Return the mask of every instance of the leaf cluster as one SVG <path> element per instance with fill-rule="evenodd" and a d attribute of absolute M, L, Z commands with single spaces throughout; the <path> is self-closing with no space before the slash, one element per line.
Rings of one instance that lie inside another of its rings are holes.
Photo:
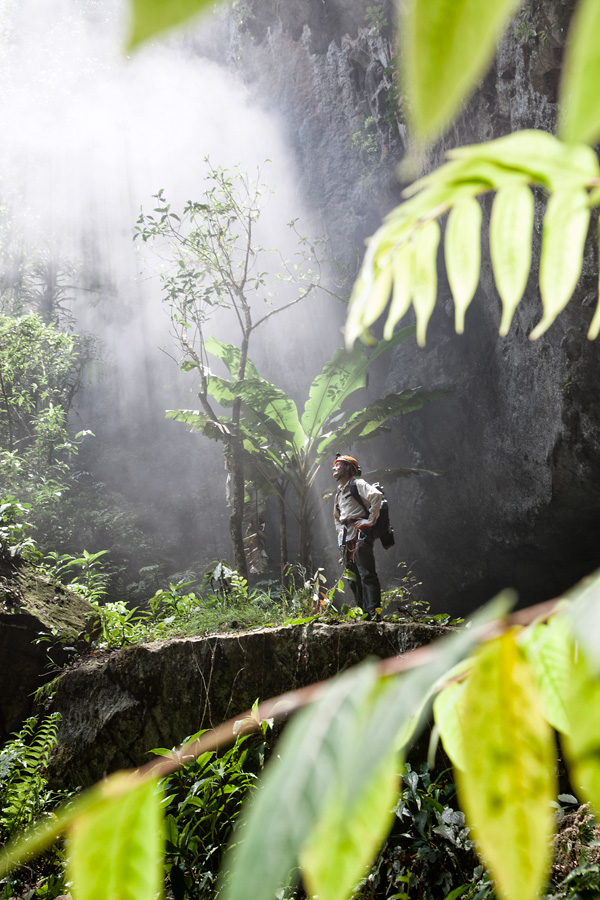
<path fill-rule="evenodd" d="M 240 736 L 230 749 L 205 753 L 183 766 L 165 780 L 165 823 L 166 829 L 165 872 L 174 900 L 213 897 L 218 896 L 217 880 L 224 850 L 230 839 L 243 803 L 256 784 L 257 773 L 261 770 L 268 747 L 267 734 L 263 733 Z M 156 755 L 164 756 L 169 750 L 152 750 Z M 201 732 L 186 739 L 185 744 L 200 737 Z"/>
<path fill-rule="evenodd" d="M 261 378 L 257 368 L 248 360 L 247 378 L 236 380 L 240 351 L 232 345 L 221 343 L 210 337 L 205 347 L 226 365 L 232 377 L 227 379 L 211 375 L 207 383 L 208 391 L 222 407 L 232 407 L 238 398 L 241 402 L 240 427 L 244 443 L 246 477 L 266 493 L 277 493 L 303 528 L 314 516 L 312 490 L 321 467 L 337 448 L 368 440 L 385 431 L 390 418 L 420 409 L 425 403 L 441 396 L 445 392 L 410 389 L 388 395 L 355 412 L 343 409 L 343 404 L 353 393 L 366 387 L 368 369 L 386 351 L 409 340 L 414 335 L 414 327 L 407 327 L 371 350 L 357 346 L 352 351 L 338 350 L 312 383 L 303 410 L 280 388 Z M 222 417 L 217 428 L 211 417 L 201 410 L 168 410 L 166 416 L 214 440 L 224 441 L 230 422 Z M 292 505 L 285 494 L 289 485 L 298 503 Z M 400 474 L 414 474 L 416 470 L 405 469 Z"/>
<path fill-rule="evenodd" d="M 599 202 L 600 168 L 593 150 L 585 145 L 568 145 L 541 131 L 524 131 L 490 142 L 450 151 L 448 163 L 414 183 L 406 192 L 408 199 L 392 212 L 369 242 L 361 272 L 354 286 L 345 334 L 349 345 L 382 314 L 392 293 L 384 334 L 389 339 L 397 322 L 413 307 L 417 321 L 418 344 L 425 345 L 426 329 L 437 299 L 437 253 L 441 235 L 439 221 L 447 214 L 444 247 L 446 270 L 455 305 L 455 326 L 458 334 L 464 331 L 465 314 L 475 294 L 480 276 L 482 211 L 478 197 L 492 190 L 496 192 L 492 207 L 489 238 L 494 277 L 503 308 L 500 333 L 506 336 L 516 309 L 523 296 L 531 268 L 534 219 L 534 198 L 531 187 L 541 187 L 549 196 L 543 223 L 539 281 L 544 316 L 531 333 L 532 340 L 542 336 L 567 304 L 579 278 L 592 207 Z M 596 313 L 588 335 L 595 338 L 600 330 L 600 312 Z"/>

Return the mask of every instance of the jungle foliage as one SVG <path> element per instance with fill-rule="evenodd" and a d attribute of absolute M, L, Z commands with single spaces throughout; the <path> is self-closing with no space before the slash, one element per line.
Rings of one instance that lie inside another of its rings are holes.
<path fill-rule="evenodd" d="M 312 571 L 312 527 L 320 501 L 314 489 L 323 463 L 330 460 L 336 448 L 368 440 L 386 430 L 390 418 L 420 409 L 425 403 L 444 395 L 444 391 L 427 391 L 411 388 L 388 395 L 355 412 L 343 408 L 343 404 L 353 393 L 366 387 L 369 367 L 386 351 L 407 341 L 414 335 L 414 328 L 410 326 L 397 332 L 388 340 L 382 341 L 370 352 L 358 346 L 351 351 L 338 350 L 313 382 L 301 415 L 295 402 L 281 389 L 261 378 L 256 367 L 248 360 L 246 378 L 237 379 L 239 351 L 231 345 L 222 344 L 211 337 L 206 342 L 206 349 L 225 363 L 232 377 L 227 379 L 210 375 L 205 389 L 222 407 L 231 408 L 239 397 L 241 403 L 239 427 L 243 441 L 245 478 L 264 495 L 274 494 L 279 498 L 282 514 L 287 509 L 299 525 L 301 565 Z M 217 440 L 224 440 L 224 429 L 229 428 L 230 420 L 221 418 L 219 429 L 207 414 L 199 410 L 170 410 L 167 416 Z M 397 477 L 422 474 L 423 470 L 411 468 L 397 469 L 386 472 L 387 483 Z M 290 555 L 283 546 L 281 555 L 284 566 Z"/>
<path fill-rule="evenodd" d="M 258 242 L 259 221 L 270 192 L 259 171 L 254 178 L 239 167 L 231 172 L 206 160 L 208 167 L 205 190 L 201 200 L 187 202 L 181 214 L 174 212 L 161 190 L 156 196 L 157 206 L 152 212 L 140 212 L 134 237 L 151 246 L 168 262 L 161 276 L 165 301 L 169 308 L 173 335 L 183 356 L 179 363 L 183 372 L 195 372 L 198 377 L 197 395 L 202 408 L 197 421 L 202 417 L 204 433 L 221 440 L 228 475 L 227 498 L 230 509 L 229 525 L 235 568 L 246 578 L 248 573 L 243 531 L 245 486 L 244 469 L 244 440 L 240 420 L 242 399 L 236 388 L 249 376 L 254 377 L 255 371 L 248 357 L 251 340 L 256 331 L 275 315 L 279 315 L 322 289 L 323 241 L 310 241 L 298 231 L 296 220 L 289 225 L 296 244 L 293 259 L 287 259 L 280 252 L 267 249 Z M 207 353 L 215 352 L 212 334 L 221 315 L 239 335 L 239 349 L 232 348 L 227 360 L 233 378 L 230 417 L 223 417 L 213 401 L 216 380 L 209 367 Z"/>
<path fill-rule="evenodd" d="M 366 663 L 302 697 L 315 702 L 292 720 L 235 836 L 222 885 L 225 900 L 273 900 L 300 865 L 305 890 L 323 900 L 344 900 L 362 879 L 390 829 L 399 794 L 397 759 L 435 695 L 434 713 L 441 740 L 455 767 L 461 805 L 479 850 L 488 863 L 497 893 L 504 900 L 534 900 L 546 885 L 554 826 L 556 733 L 576 792 L 600 812 L 600 686 L 597 650 L 600 631 L 600 576 L 581 585 L 569 601 L 507 616 L 509 603 L 504 596 L 466 627 L 431 648 L 380 665 Z M 117 773 L 81 797 L 78 802 L 3 853 L 3 870 L 44 847 L 66 829 L 76 897 L 153 897 L 159 889 L 163 830 L 158 780 L 179 767 L 179 758 L 132 773 Z M 482 73 L 516 4 L 511 0 L 489 5 L 473 0 L 412 0 L 402 5 L 403 33 L 412 45 L 405 52 L 408 107 L 416 133 L 429 140 L 446 124 Z M 428 193 L 421 214 L 397 231 L 394 213 L 373 245 L 350 311 L 349 343 L 376 310 L 379 315 L 387 303 L 392 274 L 403 306 L 407 293 L 419 317 L 421 341 L 436 294 L 434 271 L 438 235 Z M 544 270 L 557 284 L 544 287 L 545 308 L 539 334 L 568 301 L 579 270 L 581 244 L 589 209 L 598 199 L 587 148 L 561 145 L 541 154 L 546 163 L 553 153 L 564 171 L 555 178 L 546 216 L 545 255 L 557 249 L 557 259 Z M 600 8 L 596 0 L 580 0 L 572 28 L 562 90 L 567 102 L 561 124 L 561 137 L 568 142 L 596 139 L 600 130 L 600 48 L 597 41 Z M 523 184 L 548 182 L 548 173 L 540 175 L 531 158 L 532 136 L 512 136 L 514 154 L 491 160 L 491 189 L 508 170 L 511 193 L 503 196 L 500 208 L 509 218 L 531 203 L 512 177 L 516 170 Z M 133 43 L 184 19 L 204 4 L 191 0 L 171 5 L 135 0 Z M 504 275 L 494 260 L 495 274 L 505 290 L 514 282 L 504 308 L 517 301 L 525 249 L 521 248 Z M 449 207 L 462 198 L 463 183 L 435 172 L 431 179 Z M 200 756 L 232 735 L 234 722 L 185 749 Z M 467 151 L 466 194 L 472 201 L 484 178 L 471 164 L 478 153 Z M 459 278 L 471 289 L 474 276 L 459 245 L 453 256 Z M 478 217 L 472 202 L 460 210 L 471 235 Z M 257 718 L 268 718 L 284 701 L 278 699 L 259 707 Z M 572 875 L 581 890 L 592 889 L 593 873 Z M 574 253 L 567 259 L 558 245 L 563 238 Z M 470 294 L 463 284 L 460 305 Z M 449 897 L 465 893 L 458 884 Z"/>

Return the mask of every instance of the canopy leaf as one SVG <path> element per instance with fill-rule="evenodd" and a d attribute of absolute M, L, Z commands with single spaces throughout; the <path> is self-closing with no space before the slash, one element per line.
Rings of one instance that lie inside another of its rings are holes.
<path fill-rule="evenodd" d="M 465 314 L 474 296 L 479 279 L 481 259 L 481 222 L 482 216 L 480 204 L 475 197 L 465 197 L 454 205 L 448 217 L 445 240 L 445 256 L 447 273 L 455 304 L 455 326 L 457 333 L 463 333 Z"/>
<path fill-rule="evenodd" d="M 496 286 L 502 301 L 503 308 L 500 330 L 502 336 L 507 336 L 516 309 L 523 296 L 531 268 L 533 223 L 534 219 L 534 200 L 529 185 L 522 183 L 503 186 L 497 193 L 493 204 L 490 225 L 490 249 Z"/>
<path fill-rule="evenodd" d="M 600 202 L 598 161 L 590 147 L 563 143 L 545 131 L 521 131 L 495 141 L 451 150 L 448 163 L 414 183 L 404 194 L 408 199 L 393 211 L 369 241 L 359 276 L 353 289 L 346 326 L 346 346 L 351 348 L 358 337 L 375 322 L 382 311 L 380 294 L 371 299 L 380 272 L 392 273 L 392 299 L 383 333 L 389 336 L 398 320 L 409 310 L 409 296 L 416 311 L 418 343 L 424 344 L 427 325 L 435 305 L 437 289 L 436 253 L 439 236 L 438 219 L 451 210 L 445 237 L 445 255 L 449 281 L 457 302 L 456 323 L 459 332 L 463 326 L 464 312 L 474 294 L 479 268 L 477 194 L 498 190 L 492 213 L 490 242 L 495 279 L 503 305 L 501 333 L 507 334 L 515 309 L 522 298 L 531 265 L 531 237 L 533 225 L 533 198 L 529 186 L 542 186 L 550 195 L 544 223 L 540 283 L 545 314 L 530 336 L 535 340 L 549 327 L 571 297 L 579 276 L 591 207 Z M 600 332 L 600 311 L 590 329 L 590 337 Z"/>
<path fill-rule="evenodd" d="M 476 86 L 493 57 L 497 42 L 518 4 L 518 0 L 502 0 L 483 4 L 478 0 L 410 0 L 404 6 L 405 11 L 401 29 L 401 58 L 403 63 L 405 84 L 409 97 L 408 108 L 416 136 L 430 141 L 446 126 L 459 109 L 465 98 Z"/>
<path fill-rule="evenodd" d="M 564 140 L 575 142 L 584 141 L 593 145 L 597 143 L 600 137 L 600 95 L 598 91 L 600 80 L 600 46 L 598 40 L 600 29 L 600 7 L 596 0 L 579 0 L 570 28 L 566 49 L 560 92 L 561 114 L 559 133 Z"/>

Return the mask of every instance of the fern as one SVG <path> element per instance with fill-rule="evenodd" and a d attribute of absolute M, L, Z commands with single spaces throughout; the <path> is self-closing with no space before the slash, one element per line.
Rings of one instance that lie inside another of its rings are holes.
<path fill-rule="evenodd" d="M 43 814 L 47 807 L 57 801 L 57 795 L 49 789 L 46 774 L 50 757 L 57 742 L 57 735 L 60 718 L 60 713 L 54 712 L 38 723 L 38 719 L 33 717 L 26 720 L 21 730 L 0 752 L 0 840 L 4 842 L 30 825 Z"/>

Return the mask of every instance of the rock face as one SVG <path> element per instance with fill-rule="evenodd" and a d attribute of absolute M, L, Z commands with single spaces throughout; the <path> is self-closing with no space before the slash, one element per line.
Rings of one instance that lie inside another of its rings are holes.
<path fill-rule="evenodd" d="M 500 301 L 495 289 L 487 245 L 490 203 L 484 200 L 483 264 L 480 288 L 467 316 L 466 335 L 457 337 L 453 329 L 453 306 L 440 255 L 440 291 L 425 350 L 406 344 L 373 377 L 378 395 L 412 386 L 450 389 L 453 393 L 418 413 L 395 421 L 390 439 L 360 453 L 364 469 L 411 464 L 442 472 L 440 479 L 424 478 L 388 488 L 397 538 L 394 562 L 389 554 L 382 566 L 385 581 L 398 558 L 411 563 L 429 601 L 439 609 L 465 613 L 505 585 L 519 589 L 523 603 L 554 596 L 600 565 L 600 415 L 599 344 L 587 342 L 586 333 L 597 299 L 597 253 L 591 232 L 583 273 L 571 303 L 544 337 L 532 344 L 527 337 L 541 313 L 537 274 L 544 202 L 538 196 L 532 276 L 508 337 L 499 338 Z M 323 4 L 318 0 L 282 5 L 261 0 L 236 32 L 235 55 L 240 71 L 285 121 L 308 198 L 321 212 L 337 255 L 349 261 L 386 212 L 399 201 L 399 188 L 394 179 L 395 162 L 403 155 L 406 137 L 400 109 L 394 99 L 393 46 L 390 25 L 373 24 L 370 0 Z M 574 0 L 533 1 L 525 6 L 500 47 L 491 70 L 457 122 L 432 153 L 427 167 L 439 164 L 448 147 L 489 140 L 522 128 L 554 129 L 561 60 Z M 391 12 L 385 3 L 379 7 L 390 21 Z"/>
<path fill-rule="evenodd" d="M 41 633 L 52 633 L 74 638 L 84 629 L 86 620 L 93 612 L 92 607 L 74 592 L 38 575 L 33 569 L 24 566 L 17 574 L 4 569 L 0 578 L 0 742 L 4 740 L 21 726 L 24 719 L 32 713 L 33 703 L 32 694 L 55 674 L 49 671 L 48 644 L 37 641 Z"/>
<path fill-rule="evenodd" d="M 136 646 L 88 660 L 65 672 L 59 681 L 52 708 L 62 713 L 58 753 L 54 761 L 53 777 L 62 783 L 86 786 L 115 769 L 143 764 L 151 748 L 176 746 L 192 733 L 218 724 L 249 709 L 257 698 L 262 700 L 331 676 L 369 656 L 390 657 L 430 642 L 446 629 L 419 624 L 360 623 L 343 625 L 297 625 L 246 633 L 172 640 Z"/>

